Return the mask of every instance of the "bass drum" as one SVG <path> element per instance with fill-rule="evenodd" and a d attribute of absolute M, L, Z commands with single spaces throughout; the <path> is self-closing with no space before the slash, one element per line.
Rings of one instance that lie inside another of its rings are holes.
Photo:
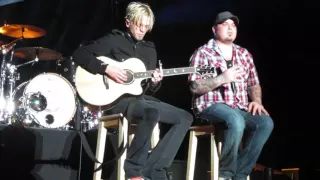
<path fill-rule="evenodd" d="M 54 73 L 44 73 L 39 75 L 38 75 L 26 83 L 23 93 L 23 97 L 20 98 L 21 103 L 25 112 L 34 122 L 43 127 L 48 128 L 59 128 L 64 126 L 68 124 L 73 118 L 75 114 L 76 110 L 76 100 L 75 98 L 76 94 L 74 89 L 72 85 L 63 77 L 58 74 Z"/>

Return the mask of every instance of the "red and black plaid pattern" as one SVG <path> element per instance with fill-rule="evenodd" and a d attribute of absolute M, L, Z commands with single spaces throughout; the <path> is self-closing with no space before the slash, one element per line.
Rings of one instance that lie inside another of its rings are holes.
<path fill-rule="evenodd" d="M 252 56 L 247 49 L 241 47 L 233 43 L 233 65 L 239 66 L 244 69 L 245 73 L 241 82 L 234 82 L 234 90 L 233 92 L 231 83 L 225 84 L 214 90 L 203 95 L 199 95 L 193 94 L 193 100 L 192 105 L 194 109 L 198 114 L 204 109 L 215 103 L 224 103 L 228 105 L 233 108 L 238 107 L 247 110 L 248 106 L 248 97 L 247 88 L 254 85 L 259 84 L 259 80 L 258 76 L 253 60 Z M 227 68 L 227 63 L 218 47 L 212 38 L 208 43 L 198 48 L 193 54 L 190 59 L 190 67 L 208 66 L 219 69 L 223 73 Z M 193 73 L 189 75 L 188 80 L 189 82 L 208 77 L 215 77 L 219 75 L 216 71 L 208 76 L 204 75 L 206 74 Z"/>

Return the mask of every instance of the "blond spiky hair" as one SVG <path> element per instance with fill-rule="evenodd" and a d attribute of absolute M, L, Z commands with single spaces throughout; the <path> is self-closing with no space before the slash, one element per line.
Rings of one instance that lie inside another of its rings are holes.
<path fill-rule="evenodd" d="M 131 22 L 137 25 L 139 23 L 143 16 L 146 16 L 150 18 L 150 24 L 148 30 L 149 31 L 151 31 L 153 27 L 155 19 L 154 15 L 149 5 L 145 3 L 137 2 L 130 2 L 126 9 L 126 14 L 125 19 L 127 19 Z"/>

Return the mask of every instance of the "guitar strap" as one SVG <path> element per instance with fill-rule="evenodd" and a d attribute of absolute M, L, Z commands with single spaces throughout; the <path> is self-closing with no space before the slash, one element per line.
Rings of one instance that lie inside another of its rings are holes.
<path fill-rule="evenodd" d="M 116 156 L 112 159 L 106 162 L 100 162 L 96 159 L 95 155 L 92 150 L 84 133 L 81 129 L 81 127 L 79 128 L 78 126 L 77 131 L 77 133 L 80 137 L 82 144 L 83 147 L 85 151 L 91 160 L 95 162 L 95 163 L 99 163 L 100 165 L 96 170 L 95 168 L 94 172 L 101 170 L 103 166 L 112 164 L 113 163 L 119 159 L 123 154 L 127 148 L 128 147 L 129 139 L 129 132 L 128 134 L 126 138 L 127 138 L 127 142 L 124 146 L 120 146 L 123 147 L 120 152 L 115 152 L 116 154 Z M 123 114 L 131 113 L 134 106 L 134 103 L 129 103 L 125 110 L 125 113 Z M 80 118 L 80 104 L 78 100 L 78 106 L 77 119 L 79 122 Z M 131 120 L 129 120 L 130 118 L 128 120 L 128 130 L 130 130 Z"/>
<path fill-rule="evenodd" d="M 128 145 L 129 135 L 127 138 L 127 142 L 126 144 L 119 153 L 116 153 L 116 157 L 106 162 L 102 162 L 102 163 L 97 160 L 95 156 L 90 147 L 86 137 L 82 131 L 78 131 L 78 133 L 81 139 L 83 146 L 83 147 L 87 154 L 90 158 L 90 159 L 96 163 L 99 163 L 100 165 L 96 170 L 95 168 L 94 172 L 99 171 L 105 165 L 109 165 L 117 160 L 122 156 Z"/>

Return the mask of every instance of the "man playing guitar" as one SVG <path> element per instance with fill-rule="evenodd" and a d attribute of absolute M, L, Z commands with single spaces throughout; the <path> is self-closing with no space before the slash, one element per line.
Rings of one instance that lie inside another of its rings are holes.
<path fill-rule="evenodd" d="M 127 6 L 125 19 L 126 31 L 114 30 L 110 33 L 98 39 L 92 43 L 79 47 L 73 54 L 74 60 L 78 65 L 94 74 L 104 74 L 117 83 L 122 84 L 127 81 L 127 75 L 126 71 L 112 64 L 107 64 L 99 60 L 97 56 L 105 56 L 114 59 L 115 61 L 122 62 L 129 58 L 133 57 L 142 60 L 147 70 L 154 70 L 151 78 L 145 83 L 145 93 L 139 97 L 122 97 L 116 102 L 111 110 L 112 113 L 123 113 L 127 119 L 137 121 L 138 125 L 134 138 L 127 152 L 127 157 L 124 165 L 124 169 L 126 173 L 126 179 L 136 180 L 147 179 L 167 180 L 165 168 L 169 168 L 187 132 L 193 121 L 193 117 L 190 113 L 186 111 L 163 102 L 147 94 L 156 92 L 160 87 L 163 74 L 159 69 L 156 69 L 157 57 L 157 53 L 155 49 L 155 45 L 151 42 L 143 40 L 146 33 L 152 30 L 154 22 L 154 15 L 148 4 L 132 2 Z M 149 156 L 148 152 L 150 145 L 150 140 L 153 129 L 158 122 L 166 123 L 173 125 Z M 104 97 L 104 94 L 99 95 Z"/>

